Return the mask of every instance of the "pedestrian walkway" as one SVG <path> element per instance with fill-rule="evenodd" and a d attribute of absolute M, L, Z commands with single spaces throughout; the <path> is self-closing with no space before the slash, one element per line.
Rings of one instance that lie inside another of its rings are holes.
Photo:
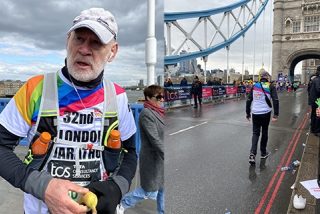
<path fill-rule="evenodd" d="M 0 213 L 21 214 L 23 213 L 23 192 L 19 189 L 13 187 L 6 181 L 1 177 L 0 178 Z M 20 158 L 20 159 L 24 158 L 25 155 L 27 151 L 27 148 L 23 146 L 20 146 L 16 147 L 15 152 Z"/>
<path fill-rule="evenodd" d="M 288 214 L 298 213 L 301 214 L 313 214 L 320 213 L 319 204 L 317 208 L 317 200 L 309 193 L 307 189 L 303 187 L 300 183 L 302 181 L 316 179 L 318 174 L 319 152 L 319 138 L 312 134 L 310 134 L 307 139 L 302 157 L 301 162 L 295 183 L 295 187 L 292 193 L 291 200 L 288 209 Z M 295 194 L 303 196 L 307 200 L 306 208 L 302 210 L 296 210 L 293 206 L 293 198 Z"/>

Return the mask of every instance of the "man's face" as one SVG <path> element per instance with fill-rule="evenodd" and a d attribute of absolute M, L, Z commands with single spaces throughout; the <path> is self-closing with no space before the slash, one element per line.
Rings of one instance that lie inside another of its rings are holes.
<path fill-rule="evenodd" d="M 117 51 L 117 44 L 114 40 L 105 45 L 101 43 L 97 35 L 90 30 L 86 28 L 81 28 L 72 32 L 69 36 L 67 42 L 67 64 L 68 70 L 71 76 L 77 80 L 85 82 L 88 82 L 98 77 L 104 68 L 107 61 L 111 61 L 115 55 Z"/>

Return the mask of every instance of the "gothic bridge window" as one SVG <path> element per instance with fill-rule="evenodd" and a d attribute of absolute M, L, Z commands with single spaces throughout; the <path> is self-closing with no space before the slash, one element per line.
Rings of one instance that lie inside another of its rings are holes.
<path fill-rule="evenodd" d="M 293 25 L 291 18 L 286 18 L 285 23 L 285 33 L 288 34 L 292 33 L 292 23 Z"/>
<path fill-rule="evenodd" d="M 304 17 L 304 32 L 312 32 L 319 31 L 320 16 L 308 16 Z"/>
<path fill-rule="evenodd" d="M 300 31 L 301 21 L 299 20 L 295 21 L 293 21 L 292 26 L 293 24 L 292 28 L 292 32 L 295 33 L 300 33 Z"/>

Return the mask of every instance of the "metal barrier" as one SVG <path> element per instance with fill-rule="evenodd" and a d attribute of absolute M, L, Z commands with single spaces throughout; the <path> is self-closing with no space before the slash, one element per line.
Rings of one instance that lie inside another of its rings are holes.
<path fill-rule="evenodd" d="M 143 109 L 143 105 L 141 104 L 132 104 L 131 107 L 135 121 L 137 127 L 137 131 L 134 137 L 134 141 L 136 145 L 136 149 L 137 155 L 139 154 L 141 146 L 140 132 L 139 125 L 139 115 L 142 109 Z M 11 98 L 0 98 L 0 113 L 9 102 Z M 26 138 L 23 138 L 20 142 L 19 144 L 23 146 L 27 146 L 28 144 Z"/>
<path fill-rule="evenodd" d="M 11 98 L 0 98 L 0 113 L 9 102 Z"/>
<path fill-rule="evenodd" d="M 141 141 L 140 132 L 139 121 L 139 117 L 140 113 L 143 108 L 143 104 L 131 104 L 131 107 L 135 121 L 137 129 L 136 133 L 135 134 L 134 139 L 136 147 L 136 152 L 138 156 L 141 148 Z"/>
<path fill-rule="evenodd" d="M 212 86 L 202 86 L 202 99 L 203 103 L 214 102 L 223 102 L 227 99 L 241 99 L 245 97 L 249 90 L 250 92 L 250 88 L 245 86 L 222 85 L 216 85 Z M 175 107 L 189 106 L 193 104 L 193 100 L 191 90 L 191 86 L 175 86 L 171 87 L 164 87 L 165 93 L 165 107 L 168 109 Z"/>

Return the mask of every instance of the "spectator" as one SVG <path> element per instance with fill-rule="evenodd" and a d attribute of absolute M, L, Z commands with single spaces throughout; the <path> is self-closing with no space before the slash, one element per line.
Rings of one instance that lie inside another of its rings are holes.
<path fill-rule="evenodd" d="M 182 77 L 184 78 L 180 81 L 180 86 L 183 87 L 187 86 L 188 85 L 188 81 L 187 81 L 186 77 Z"/>
<path fill-rule="evenodd" d="M 207 82 L 207 86 L 211 86 L 214 85 L 214 81 L 212 81 L 211 76 Z"/>
<path fill-rule="evenodd" d="M 167 87 L 173 87 L 173 83 L 171 79 L 172 78 L 168 78 L 168 83 Z"/>
<path fill-rule="evenodd" d="M 167 77 L 164 82 L 164 87 L 169 87 L 169 82 Z"/>
<path fill-rule="evenodd" d="M 201 106 L 202 102 L 202 84 L 198 77 L 199 76 L 195 76 L 194 80 L 191 87 L 191 94 L 193 95 L 194 99 L 194 108 L 197 108 L 198 106 L 197 101 L 199 101 L 199 105 Z"/>
<path fill-rule="evenodd" d="M 123 214 L 125 210 L 133 206 L 140 201 L 147 199 L 157 200 L 157 209 L 159 214 L 164 214 L 164 108 L 162 108 L 163 96 L 163 89 L 159 86 L 155 85 L 151 85 L 144 90 L 145 101 L 143 109 L 140 114 L 139 125 L 141 132 L 141 148 L 139 161 L 140 173 L 140 182 L 141 186 L 131 192 L 127 193 L 122 199 L 120 204 L 117 208 L 117 214 Z"/>

